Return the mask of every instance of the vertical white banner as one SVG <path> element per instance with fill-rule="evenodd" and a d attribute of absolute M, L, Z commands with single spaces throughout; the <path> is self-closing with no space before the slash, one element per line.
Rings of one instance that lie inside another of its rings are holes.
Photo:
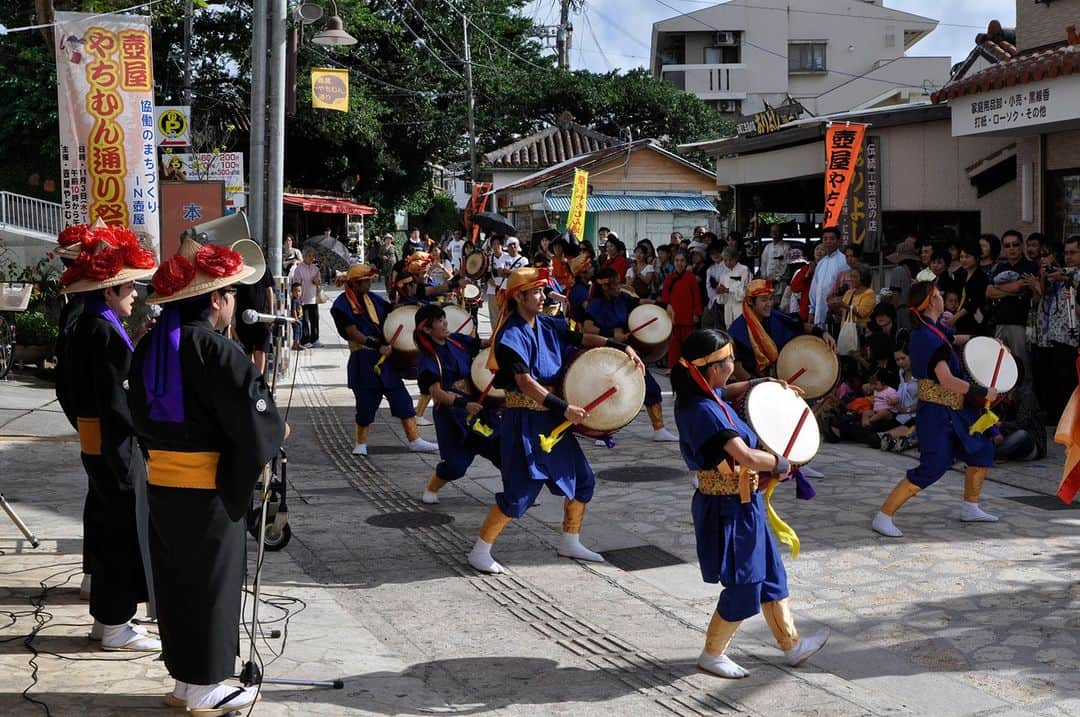
<path fill-rule="evenodd" d="M 67 225 L 101 220 L 110 225 L 130 227 L 157 254 L 160 250 L 159 206 L 151 41 L 148 17 L 129 15 L 96 16 L 82 13 L 56 12 L 57 72 L 63 218 Z"/>

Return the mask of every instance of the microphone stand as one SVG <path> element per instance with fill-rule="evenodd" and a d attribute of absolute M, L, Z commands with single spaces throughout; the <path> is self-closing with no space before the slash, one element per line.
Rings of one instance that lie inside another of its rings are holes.
<path fill-rule="evenodd" d="M 23 535 L 33 548 L 39 547 L 39 542 L 36 536 L 20 518 L 4 497 L 2 492 L 0 492 L 0 508 L 4 511 L 15 526 Z"/>
<path fill-rule="evenodd" d="M 256 648 L 258 629 L 258 613 L 262 580 L 262 571 L 267 531 L 268 504 L 271 492 L 271 462 L 263 468 L 257 555 L 252 593 L 253 601 L 251 621 L 249 655 L 240 672 L 239 679 L 246 687 L 258 684 L 276 684 L 333 688 L 342 690 L 345 684 L 341 678 L 330 680 L 314 680 L 279 678 L 265 678 L 256 660 Z M 277 366 L 282 354 L 285 330 L 288 324 L 283 322 L 273 324 L 274 339 L 273 346 L 273 365 L 269 385 L 271 396 L 276 398 L 276 386 Z M 287 457 L 282 446 L 279 457 L 282 467 L 282 479 L 281 483 L 282 501 L 278 514 L 287 513 L 284 507 L 285 484 L 284 480 Z"/>

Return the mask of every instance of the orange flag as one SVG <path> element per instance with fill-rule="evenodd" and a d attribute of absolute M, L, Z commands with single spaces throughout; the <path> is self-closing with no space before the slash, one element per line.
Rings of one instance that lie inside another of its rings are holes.
<path fill-rule="evenodd" d="M 840 218 L 841 210 L 856 168 L 856 161 L 863 145 L 867 124 L 849 123 L 831 123 L 826 131 L 825 144 L 826 153 L 825 176 L 825 198 L 823 227 L 836 226 Z"/>
<path fill-rule="evenodd" d="M 1061 480 L 1057 494 L 1059 498 L 1067 504 L 1071 504 L 1080 490 L 1080 386 L 1073 393 L 1058 423 L 1054 437 L 1055 442 L 1062 444 L 1066 449 L 1066 457 Z M 1080 375 L 1080 358 L 1077 362 L 1078 375 Z"/>

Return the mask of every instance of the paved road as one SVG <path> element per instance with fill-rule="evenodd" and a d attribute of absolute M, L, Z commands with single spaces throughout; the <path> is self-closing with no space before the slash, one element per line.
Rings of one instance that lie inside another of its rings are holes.
<path fill-rule="evenodd" d="M 801 534 L 803 554 L 787 564 L 796 616 L 805 632 L 824 624 L 834 631 L 828 647 L 799 670 L 783 667 L 763 620 L 748 620 L 736 637 L 733 656 L 753 673 L 744 681 L 721 681 L 693 668 L 717 593 L 697 572 L 688 506 L 692 490 L 673 444 L 653 444 L 645 414 L 618 435 L 616 449 L 584 447 L 600 478 L 586 518 L 582 541 L 614 559 L 603 565 L 584 565 L 555 557 L 562 502 L 549 496 L 503 533 L 494 553 L 511 571 L 502 577 L 477 576 L 463 561 L 499 483 L 496 471 L 478 460 L 468 477 L 442 489 L 440 506 L 422 506 L 417 499 L 435 460 L 408 452 L 400 428 L 383 408 L 371 434 L 369 459 L 352 457 L 351 395 L 344 383 L 345 346 L 329 345 L 299 354 L 295 390 L 282 386 L 280 403 L 291 401 L 290 477 L 297 493 L 289 504 L 294 541 L 267 559 L 267 591 L 304 600 L 308 607 L 291 618 L 286 653 L 266 670 L 269 676 L 345 677 L 344 691 L 268 687 L 256 714 L 646 714 L 945 715 L 1080 715 L 1078 513 L 1047 498 L 1056 482 L 1054 461 L 995 469 L 986 490 L 986 507 L 1004 518 L 996 525 L 962 525 L 955 520 L 962 478 L 954 473 L 906 507 L 897 520 L 907 537 L 889 541 L 869 531 L 869 518 L 913 458 L 850 446 L 826 446 L 814 465 L 825 474 L 811 503 L 780 495 L 777 508 Z M 16 623 L 0 631 L 0 640 L 26 634 L 35 623 L 27 608 L 42 579 L 52 586 L 73 575 L 68 585 L 50 590 L 45 608 L 54 617 L 32 644 L 70 659 L 42 656 L 32 692 L 57 714 L 164 714 L 157 697 L 169 684 L 160 662 L 103 660 L 83 636 L 87 617 L 75 594 L 81 529 L 78 521 L 84 482 L 73 437 L 43 386 L 15 381 L 0 385 L 0 486 L 45 542 L 33 552 L 0 516 L 0 610 L 17 611 Z M 30 651 L 17 639 L 0 643 L 0 710 L 5 714 L 42 714 L 17 694 L 31 683 Z M 263 607 L 265 618 L 281 617 L 281 609 Z"/>

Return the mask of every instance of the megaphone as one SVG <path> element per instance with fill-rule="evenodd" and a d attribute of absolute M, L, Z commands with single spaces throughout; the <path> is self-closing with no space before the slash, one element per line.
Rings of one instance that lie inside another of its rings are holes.
<path fill-rule="evenodd" d="M 245 265 L 253 267 L 257 270 L 251 276 L 238 282 L 245 285 L 252 285 L 258 283 L 264 275 L 266 268 L 266 261 L 261 247 L 254 241 L 248 238 L 244 238 L 232 244 L 230 248 L 239 253 L 243 259 Z"/>
<path fill-rule="evenodd" d="M 245 265 L 256 268 L 253 275 L 237 283 L 251 285 L 259 282 L 265 273 L 266 263 L 262 249 L 251 237 L 250 228 L 244 212 L 237 212 L 195 226 L 190 230 L 195 236 L 196 240 L 203 244 L 209 243 L 228 246 L 242 255 Z"/>

